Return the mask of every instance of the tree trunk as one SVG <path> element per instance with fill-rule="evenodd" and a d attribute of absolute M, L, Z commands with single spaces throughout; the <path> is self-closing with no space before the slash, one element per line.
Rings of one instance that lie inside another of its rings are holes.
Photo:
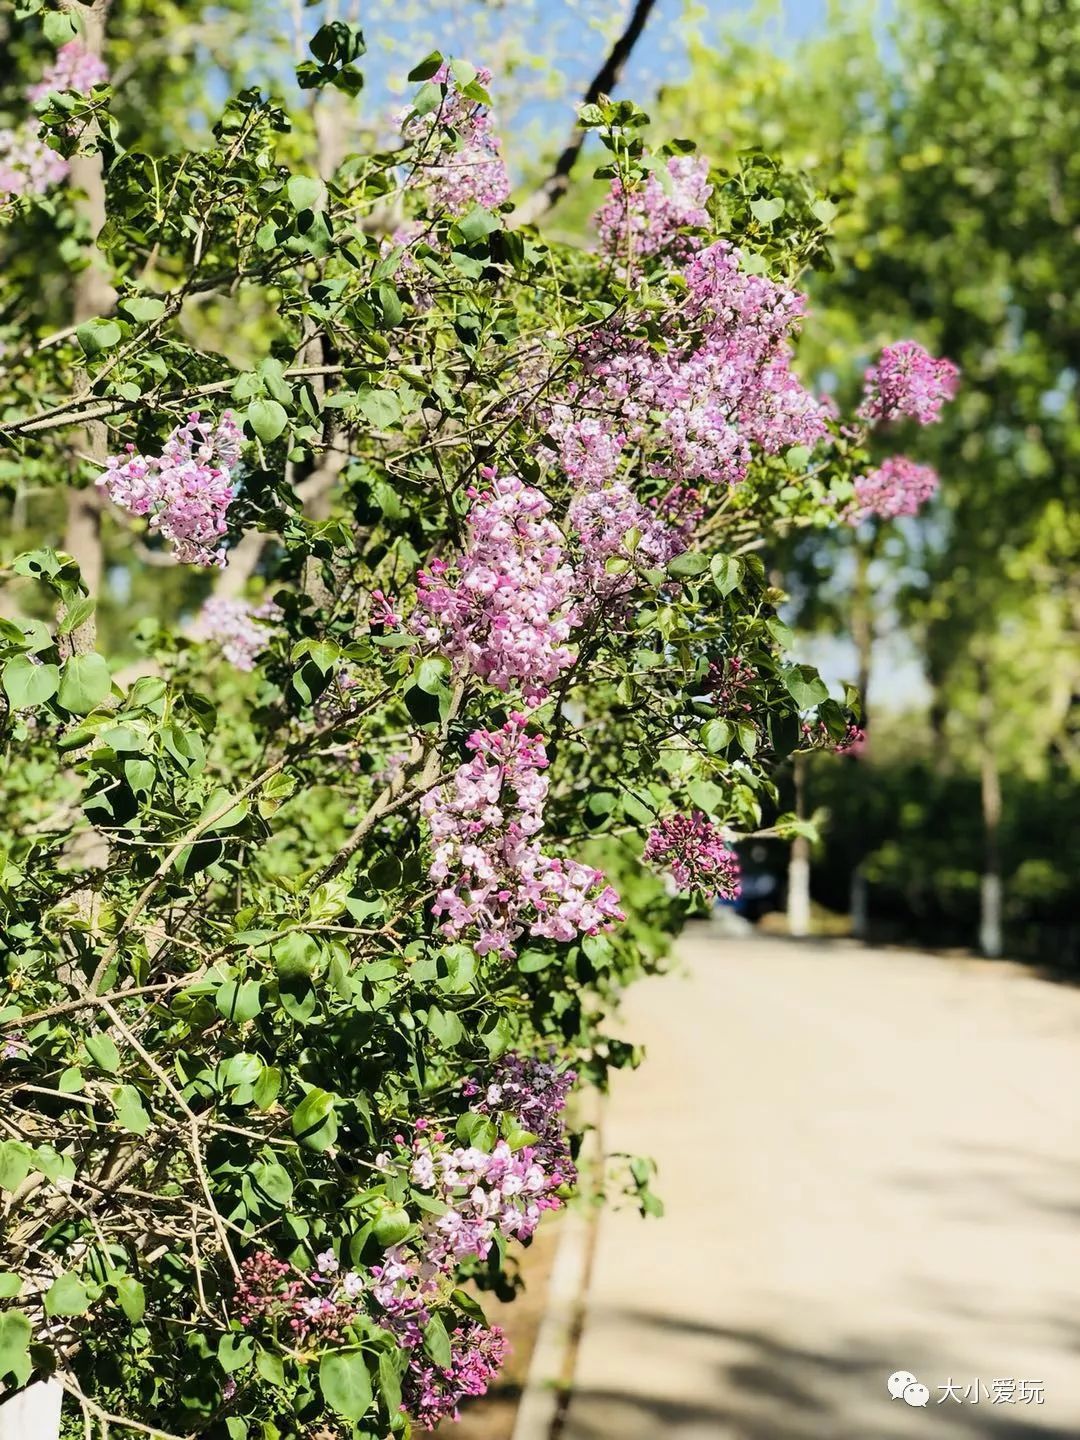
<path fill-rule="evenodd" d="M 852 597 L 851 619 L 852 633 L 857 655 L 857 672 L 856 681 L 862 705 L 861 729 L 868 733 L 869 717 L 869 695 L 872 672 L 874 633 L 873 597 L 870 582 L 870 568 L 877 537 L 876 531 L 868 543 L 856 539 L 856 571 Z M 860 854 L 850 874 L 849 908 L 852 936 L 866 941 L 869 931 L 868 887 L 862 858 Z M 860 771 L 856 769 L 855 785 L 862 783 Z"/>
<path fill-rule="evenodd" d="M 87 267 L 76 275 L 73 292 L 72 321 L 76 325 L 111 311 L 117 299 L 95 244 L 107 217 L 102 155 L 98 153 L 72 156 L 69 183 L 84 195 L 77 207 L 87 226 Z M 67 520 L 63 548 L 78 562 L 88 594 L 96 598 L 100 593 L 104 567 L 101 539 L 102 494 L 95 488 L 71 488 L 67 491 Z M 106 24 L 111 0 L 95 0 L 89 8 L 77 7 L 84 47 L 99 58 L 104 54 Z M 73 445 L 102 465 L 107 457 L 107 427 L 103 421 L 90 421 Z M 83 653 L 93 648 L 97 633 L 93 614 L 70 635 L 73 653 Z"/>
<path fill-rule="evenodd" d="M 979 694 L 979 717 L 981 804 L 984 841 L 984 864 L 980 887 L 979 949 L 989 958 L 1000 958 L 1004 949 L 1002 920 L 1003 890 L 1000 848 L 1000 826 L 1002 811 L 1001 783 L 993 737 L 993 701 L 988 667 L 984 659 L 978 659 L 976 665 Z"/>
<path fill-rule="evenodd" d="M 789 935 L 802 938 L 810 935 L 810 844 L 806 836 L 798 835 L 792 842 L 788 870 L 787 918 Z M 806 818 L 806 797 L 807 769 L 805 756 L 795 755 L 793 770 L 796 817 L 802 821 Z"/>

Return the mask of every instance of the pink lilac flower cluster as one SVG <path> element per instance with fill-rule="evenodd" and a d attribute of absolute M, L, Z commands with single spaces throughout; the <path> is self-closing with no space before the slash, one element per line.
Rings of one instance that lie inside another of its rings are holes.
<path fill-rule="evenodd" d="M 24 124 L 13 129 L 0 128 L 0 203 L 30 195 L 42 195 L 66 177 L 69 169 L 67 160 L 49 146 L 34 127 Z"/>
<path fill-rule="evenodd" d="M 0 1060 L 5 1061 L 24 1058 L 28 1054 L 29 1048 L 20 1032 L 13 1032 L 6 1036 L 0 1048 Z"/>
<path fill-rule="evenodd" d="M 716 710 L 724 715 L 736 712 L 750 712 L 753 704 L 745 697 L 748 689 L 758 677 L 752 665 L 742 657 L 735 655 L 724 659 L 710 662 L 708 684 Z"/>
<path fill-rule="evenodd" d="M 567 510 L 568 527 L 578 546 L 573 586 L 580 600 L 576 620 L 583 621 L 596 600 L 609 601 L 630 592 L 635 582 L 631 573 L 611 574 L 606 562 L 617 557 L 641 568 L 661 568 L 685 549 L 697 515 L 697 493 L 677 485 L 663 500 L 644 506 L 625 480 L 616 479 L 627 438 L 593 415 L 578 415 L 571 406 L 554 405 L 547 427 L 558 448 L 560 467 L 578 491 Z"/>
<path fill-rule="evenodd" d="M 567 941 L 608 928 L 623 917 L 617 895 L 601 872 L 590 866 L 544 854 L 539 840 L 549 783 L 543 772 L 548 764 L 543 739 L 526 734 L 527 717 L 515 712 L 498 731 L 478 730 L 466 742 L 473 758 L 458 768 L 451 783 L 434 789 L 421 801 L 431 832 L 434 853 L 428 875 L 438 888 L 433 908 L 443 934 L 455 940 L 475 931 L 474 947 L 482 955 L 493 952 L 507 959 L 514 955 L 514 942 L 523 934 Z"/>
<path fill-rule="evenodd" d="M 97 482 L 113 502 L 137 515 L 148 517 L 151 529 L 157 530 L 172 545 L 177 561 L 204 566 L 225 565 L 225 549 L 218 543 L 227 531 L 226 513 L 236 491 L 232 473 L 238 462 L 243 438 L 229 410 L 215 423 L 204 421 L 197 410 L 170 433 L 160 457 L 141 456 L 128 444 L 124 455 L 111 457 Z"/>
<path fill-rule="evenodd" d="M 647 473 L 690 485 L 702 481 L 736 484 L 746 476 L 754 445 L 770 455 L 795 444 L 813 445 L 827 433 L 826 411 L 791 372 L 792 340 L 806 305 L 804 297 L 788 287 L 740 269 L 740 251 L 720 241 L 694 255 L 682 272 L 687 291 L 669 317 L 667 348 L 660 351 L 616 323 L 593 331 L 578 350 L 585 374 L 571 389 L 567 403 L 589 418 L 553 428 L 564 465 L 577 462 L 587 433 L 589 455 L 596 457 L 593 478 L 599 478 L 601 461 L 612 472 L 618 461 L 618 436 L 644 449 Z M 596 438 L 597 424 L 608 431 L 605 443 Z"/>
<path fill-rule="evenodd" d="M 807 721 L 802 724 L 802 733 L 805 741 L 816 748 L 829 749 L 838 754 L 860 755 L 865 748 L 867 740 L 866 732 L 853 722 L 848 723 L 844 736 L 838 741 L 834 742 L 828 729 L 822 721 Z"/>
<path fill-rule="evenodd" d="M 446 1295 L 459 1263 L 467 1259 L 486 1259 L 497 1237 L 525 1242 L 532 1237 L 544 1213 L 562 1207 L 561 1189 L 573 1175 L 563 1167 L 562 1152 L 569 1152 L 564 1136 L 556 1140 L 554 1131 L 562 1129 L 561 1113 L 552 1119 L 547 1152 L 553 1157 L 552 1166 L 531 1142 L 514 1151 L 505 1139 L 498 1139 L 489 1152 L 474 1145 L 453 1144 L 442 1130 L 432 1129 L 426 1120 L 418 1121 L 412 1147 L 406 1147 L 403 1136 L 394 1137 L 401 1148 L 397 1155 L 381 1155 L 376 1163 L 385 1171 L 404 1168 L 414 1189 L 431 1195 L 438 1203 L 439 1214 L 424 1210 L 420 1235 L 387 1248 L 382 1264 L 372 1267 L 372 1293 L 389 1325 L 407 1346 L 419 1345 L 433 1305 Z"/>
<path fill-rule="evenodd" d="M 857 413 L 861 419 L 874 423 L 888 422 L 910 417 L 923 426 L 938 421 L 943 404 L 955 396 L 959 375 L 958 367 L 949 359 L 932 357 L 918 342 L 904 340 L 884 348 L 875 364 L 866 370 L 863 401 Z"/>
<path fill-rule="evenodd" d="M 536 1159 L 555 1181 L 572 1185 L 576 1179 L 576 1170 L 571 1155 L 564 1115 L 568 1095 L 577 1078 L 575 1070 L 561 1068 L 554 1060 L 510 1052 L 499 1061 L 482 1095 L 472 1108 L 480 1114 L 493 1115 L 510 1112 L 525 1131 L 536 1137 L 531 1146 Z M 478 1086 L 472 1093 L 480 1093 Z"/>
<path fill-rule="evenodd" d="M 873 516 L 887 519 L 915 515 L 923 504 L 931 499 L 939 487 L 939 477 L 932 467 L 919 464 L 904 456 L 889 456 L 877 467 L 854 481 L 855 499 L 844 516 L 849 524 L 856 525 Z"/>
<path fill-rule="evenodd" d="M 733 899 L 739 894 L 739 860 L 720 832 L 700 811 L 688 815 L 676 815 L 661 821 L 650 831 L 644 853 L 645 860 L 668 868 L 680 888 L 700 890 L 725 899 Z"/>
<path fill-rule="evenodd" d="M 109 78 L 108 67 L 102 59 L 86 48 L 80 40 L 74 39 L 61 47 L 38 83 L 28 89 L 27 96 L 32 103 L 45 98 L 52 92 L 71 91 L 87 95 L 95 86 L 106 84 Z"/>
<path fill-rule="evenodd" d="M 866 732 L 854 723 L 850 723 L 843 738 L 835 744 L 835 752 L 839 754 L 848 753 L 855 755 L 861 754 L 865 748 L 867 740 Z"/>
<path fill-rule="evenodd" d="M 594 218 L 599 234 L 601 252 L 626 262 L 632 271 L 637 264 L 661 251 L 667 251 L 675 257 L 685 258 L 704 243 L 703 237 L 685 233 L 689 229 L 705 229 L 711 222 L 706 205 L 713 190 L 708 180 L 709 164 L 703 156 L 673 156 L 668 160 L 665 174 L 650 173 L 642 185 L 627 191 L 620 178 L 613 179 L 608 196 Z"/>
<path fill-rule="evenodd" d="M 236 1294 L 240 1323 L 247 1328 L 259 1321 L 277 1322 L 285 1326 L 295 1344 L 313 1343 L 322 1345 L 342 1342 L 349 1325 L 358 1317 L 364 1285 L 363 1277 L 353 1271 L 340 1275 L 338 1261 L 331 1250 L 319 1255 L 314 1269 L 306 1274 L 261 1250 L 241 1262 Z"/>
<path fill-rule="evenodd" d="M 272 600 L 266 600 L 256 606 L 239 599 L 211 596 L 203 603 L 194 628 L 196 636 L 216 643 L 224 656 L 236 669 L 247 672 L 254 669 L 258 655 L 267 649 L 272 638 L 275 623 L 281 619 L 282 611 Z"/>
<path fill-rule="evenodd" d="M 484 1395 L 505 1362 L 510 1349 L 505 1333 L 500 1326 L 488 1327 L 476 1320 L 467 1320 L 450 1332 L 451 1365 L 448 1371 L 438 1367 L 420 1351 L 414 1351 L 402 1383 L 403 1408 L 426 1430 L 434 1430 L 443 1419 L 458 1420 L 460 1416 L 458 1407 L 463 1399 Z"/>
<path fill-rule="evenodd" d="M 385 594 L 381 589 L 374 589 L 370 595 L 369 623 L 386 631 L 392 631 L 401 627 L 402 619 L 396 608 L 397 602 L 394 596 Z"/>
<path fill-rule="evenodd" d="M 701 492 L 698 488 L 677 482 L 661 495 L 649 501 L 650 507 L 664 522 L 673 527 L 681 535 L 684 548 L 705 516 L 705 503 Z"/>
<path fill-rule="evenodd" d="M 560 467 L 577 488 L 588 491 L 600 489 L 617 475 L 628 437 L 615 430 L 603 419 L 584 413 L 569 405 L 558 404 L 553 407 L 549 423 L 549 432 L 558 449 Z"/>
<path fill-rule="evenodd" d="M 451 565 L 437 558 L 418 577 L 418 608 L 411 623 L 416 632 L 448 653 L 458 666 L 504 691 L 517 682 L 528 704 L 542 701 L 561 672 L 572 662 L 573 653 L 566 644 L 576 617 L 571 602 L 575 576 L 566 559 L 565 537 L 549 517 L 551 508 L 541 492 L 513 476 L 500 477 L 487 468 L 482 472 L 490 487 L 483 492 L 471 491 L 464 550 Z"/>
<path fill-rule="evenodd" d="M 423 115 L 412 109 L 406 112 L 402 126 L 403 137 L 418 150 L 408 183 L 428 189 L 435 207 L 453 215 L 462 215 L 475 204 L 491 210 L 502 203 L 510 193 L 510 179 L 501 154 L 501 142 L 493 130 L 490 113 L 485 105 L 461 94 L 448 62 L 443 64 L 431 80 L 443 90 L 441 103 Z M 489 69 L 479 69 L 475 80 L 485 88 L 492 78 Z"/>
<path fill-rule="evenodd" d="M 671 526 L 653 509 L 642 505 L 628 485 L 621 481 L 614 481 L 602 488 L 589 490 L 576 497 L 569 506 L 568 519 L 579 543 L 581 556 L 577 569 L 577 583 L 586 597 L 608 600 L 633 588 L 634 581 L 631 573 L 613 574 L 608 572 L 607 562 L 615 557 L 644 568 L 661 568 L 686 549 L 687 539 L 684 529 Z"/>
<path fill-rule="evenodd" d="M 49 146 L 36 120 L 28 120 L 15 127 L 0 129 L 0 203 L 30 195 L 42 195 L 65 179 L 69 171 L 68 161 Z M 58 51 L 53 63 L 44 73 L 40 82 L 27 89 L 27 99 L 33 104 L 55 91 L 70 90 L 87 94 L 95 85 L 107 83 L 108 67 L 78 40 L 72 40 Z"/>
<path fill-rule="evenodd" d="M 457 1352 L 448 1370 L 431 1367 L 423 1352 L 423 1330 L 452 1288 L 459 1263 L 470 1258 L 485 1259 L 497 1236 L 525 1241 L 532 1236 L 545 1210 L 558 1208 L 563 1201 L 554 1193 L 562 1180 L 545 1172 L 529 1147 L 513 1152 L 505 1140 L 498 1141 L 490 1154 L 475 1147 L 451 1146 L 441 1131 L 429 1132 L 423 1121 L 406 1162 L 413 1188 L 430 1193 L 444 1209 L 438 1216 L 426 1213 L 419 1238 L 388 1248 L 381 1264 L 372 1267 L 372 1295 L 381 1310 L 380 1321 L 411 1354 L 403 1392 L 407 1410 L 428 1427 L 455 1411 L 465 1394 L 481 1394 L 506 1353 L 501 1343 L 475 1354 L 481 1336 L 471 1325 L 462 1326 L 457 1333 Z M 382 1157 L 385 1167 L 392 1165 L 391 1157 Z M 478 1389 L 459 1383 L 466 1379 Z"/>

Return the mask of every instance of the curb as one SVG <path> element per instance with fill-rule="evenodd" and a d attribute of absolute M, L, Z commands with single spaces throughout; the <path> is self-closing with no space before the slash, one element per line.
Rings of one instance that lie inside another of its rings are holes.
<path fill-rule="evenodd" d="M 583 1323 L 597 1214 L 590 1192 L 603 1150 L 600 1141 L 603 1098 L 597 1094 L 589 1121 L 590 1125 L 579 1159 L 580 1170 L 589 1177 L 589 1193 L 583 1197 L 584 1203 L 565 1212 L 549 1285 L 547 1303 L 535 1344 L 514 1425 L 512 1440 L 552 1440 L 561 1425 L 573 1380 L 577 1346 Z"/>

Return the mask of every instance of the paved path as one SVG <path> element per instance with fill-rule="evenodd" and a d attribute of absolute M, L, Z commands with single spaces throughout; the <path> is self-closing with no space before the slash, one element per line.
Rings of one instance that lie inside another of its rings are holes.
<path fill-rule="evenodd" d="M 606 1149 L 652 1154 L 660 1163 L 666 1219 L 645 1222 L 631 1209 L 601 1218 L 575 1384 L 563 1440 L 905 1440 L 909 1437 L 1075 1440 L 1080 1436 L 1080 990 L 1041 981 L 1011 966 L 763 939 L 730 940 L 697 934 L 682 947 L 683 974 L 645 982 L 628 1000 L 626 1033 L 648 1044 L 642 1070 L 618 1077 L 603 1136 Z M 971 1398 L 977 1380 L 1042 1381 L 1045 1404 Z M 887 1397 L 887 1376 L 912 1371 L 932 1392 L 925 1410 Z M 970 1398 L 938 1403 L 950 1377 Z"/>

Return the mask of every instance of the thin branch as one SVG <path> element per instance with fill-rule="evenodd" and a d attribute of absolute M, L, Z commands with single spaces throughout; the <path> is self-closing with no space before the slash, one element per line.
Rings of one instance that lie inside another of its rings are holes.
<path fill-rule="evenodd" d="M 533 224 L 558 203 L 568 190 L 570 176 L 583 146 L 586 132 L 579 124 L 575 124 L 551 173 L 533 193 L 516 208 L 513 218 L 517 224 Z M 643 32 L 656 0 L 637 0 L 626 25 L 583 95 L 582 105 L 593 104 L 602 96 L 609 95 L 619 81 L 631 52 Z"/>
<path fill-rule="evenodd" d="M 38 414 L 0 425 L 0 436 L 25 434 L 71 426 L 92 419 L 120 414 L 135 407 L 153 404 L 163 408 L 171 404 L 184 404 L 197 397 L 230 392 L 237 380 L 235 376 L 157 397 L 143 395 L 137 400 L 128 400 L 118 396 L 109 397 L 80 411 L 72 409 L 77 397 L 73 397 L 60 406 Z M 287 369 L 284 373 L 289 378 L 317 375 L 341 374 L 348 367 L 341 365 L 299 366 Z"/>

